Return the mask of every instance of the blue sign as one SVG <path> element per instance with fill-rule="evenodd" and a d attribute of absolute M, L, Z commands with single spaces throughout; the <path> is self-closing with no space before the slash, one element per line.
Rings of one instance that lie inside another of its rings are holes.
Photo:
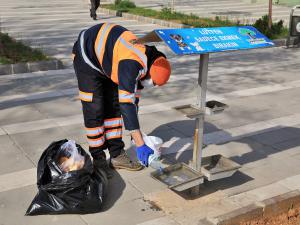
<path fill-rule="evenodd" d="M 242 26 L 240 27 L 227 27 L 205 28 L 198 28 L 176 29 L 161 29 L 155 30 L 156 34 L 173 50 L 173 52 L 179 55 L 192 54 L 199 54 L 215 52 L 231 51 L 233 50 L 250 49 L 268 47 L 274 46 L 273 42 L 267 38 L 253 27 L 251 26 Z"/>

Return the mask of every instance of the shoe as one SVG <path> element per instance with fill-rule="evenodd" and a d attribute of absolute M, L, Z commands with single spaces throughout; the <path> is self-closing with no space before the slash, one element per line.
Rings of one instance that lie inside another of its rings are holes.
<path fill-rule="evenodd" d="M 112 168 L 117 169 L 125 169 L 131 171 L 137 171 L 143 169 L 143 166 L 138 162 L 131 161 L 129 157 L 124 150 L 123 150 L 120 155 L 119 155 L 116 157 L 111 159 L 111 164 L 110 164 Z"/>
<path fill-rule="evenodd" d="M 113 172 L 109 166 L 106 160 L 107 159 L 94 159 L 93 162 L 94 170 L 95 172 L 99 172 L 100 174 L 104 172 L 105 173 L 107 178 L 110 179 L 113 177 Z"/>

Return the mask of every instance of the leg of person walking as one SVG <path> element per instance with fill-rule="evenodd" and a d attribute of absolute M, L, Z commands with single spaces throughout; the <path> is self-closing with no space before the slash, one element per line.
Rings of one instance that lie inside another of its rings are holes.
<path fill-rule="evenodd" d="M 100 0 L 90 0 L 91 4 L 90 15 L 95 21 L 97 19 L 97 15 L 96 12 L 100 4 Z"/>

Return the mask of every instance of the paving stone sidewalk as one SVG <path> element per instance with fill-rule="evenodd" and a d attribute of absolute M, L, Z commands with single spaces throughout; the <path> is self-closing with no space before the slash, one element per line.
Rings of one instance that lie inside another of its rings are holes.
<path fill-rule="evenodd" d="M 77 97 L 77 84 L 73 69 L 0 76 L 0 216 L 2 225 L 37 224 L 85 224 L 142 225 L 162 224 L 167 225 L 196 224 L 203 218 L 216 216 L 257 201 L 300 188 L 299 168 L 300 158 L 300 108 L 299 103 L 300 82 L 299 65 L 300 53 L 299 49 L 272 48 L 268 49 L 217 54 L 211 54 L 208 85 L 208 99 L 219 99 L 229 105 L 229 109 L 222 114 L 206 118 L 205 131 L 205 141 L 211 144 L 204 150 L 204 156 L 220 153 L 241 164 L 243 168 L 231 178 L 207 183 L 201 187 L 201 195 L 193 200 L 169 190 L 163 185 L 150 177 L 151 167 L 138 172 L 116 171 L 110 185 L 108 196 L 103 212 L 95 214 L 25 217 L 24 213 L 36 193 L 36 166 L 41 153 L 52 141 L 66 138 L 75 140 L 87 150 L 81 112 L 81 104 Z M 89 17 L 88 3 L 84 1 L 73 2 L 69 0 L 48 2 L 24 1 L 7 2 L 0 0 L 0 7 L 5 9 L 1 16 L 2 28 L 14 36 L 26 40 L 33 45 L 42 45 L 45 51 L 71 65 L 69 57 L 72 44 L 81 29 L 103 21 L 119 23 L 141 35 L 158 27 L 158 26 L 101 14 L 98 21 L 92 21 Z M 141 104 L 140 118 L 143 129 L 146 133 L 159 136 L 165 141 L 164 150 L 164 162 L 187 161 L 191 159 L 192 140 L 194 125 L 194 121 L 188 119 L 171 108 L 175 106 L 195 102 L 194 90 L 198 69 L 198 57 L 176 57 L 164 45 L 157 46 L 166 52 L 172 63 L 173 74 L 169 84 L 165 87 L 143 93 Z M 130 147 L 130 137 L 126 132 L 124 140 L 132 158 L 135 154 Z M 163 210 L 158 210 L 149 201 L 155 201 Z"/>

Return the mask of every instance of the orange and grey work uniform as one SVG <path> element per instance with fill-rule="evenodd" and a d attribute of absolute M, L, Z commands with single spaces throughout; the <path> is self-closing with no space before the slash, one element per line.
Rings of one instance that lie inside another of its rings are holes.
<path fill-rule="evenodd" d="M 146 75 L 147 71 L 147 62 L 146 49 L 144 45 L 132 44 L 132 40 L 138 38 L 125 28 L 114 24 L 102 23 L 81 32 L 78 39 L 75 43 L 73 48 L 74 60 L 73 62 L 78 81 L 79 91 L 79 96 L 82 102 L 84 119 L 91 154 L 95 157 L 101 152 L 104 154 L 102 150 L 108 148 L 111 156 L 117 156 L 124 147 L 122 139 L 122 117 L 126 130 L 134 130 L 139 129 L 139 125 L 137 113 L 137 106 L 141 88 L 140 79 Z"/>

